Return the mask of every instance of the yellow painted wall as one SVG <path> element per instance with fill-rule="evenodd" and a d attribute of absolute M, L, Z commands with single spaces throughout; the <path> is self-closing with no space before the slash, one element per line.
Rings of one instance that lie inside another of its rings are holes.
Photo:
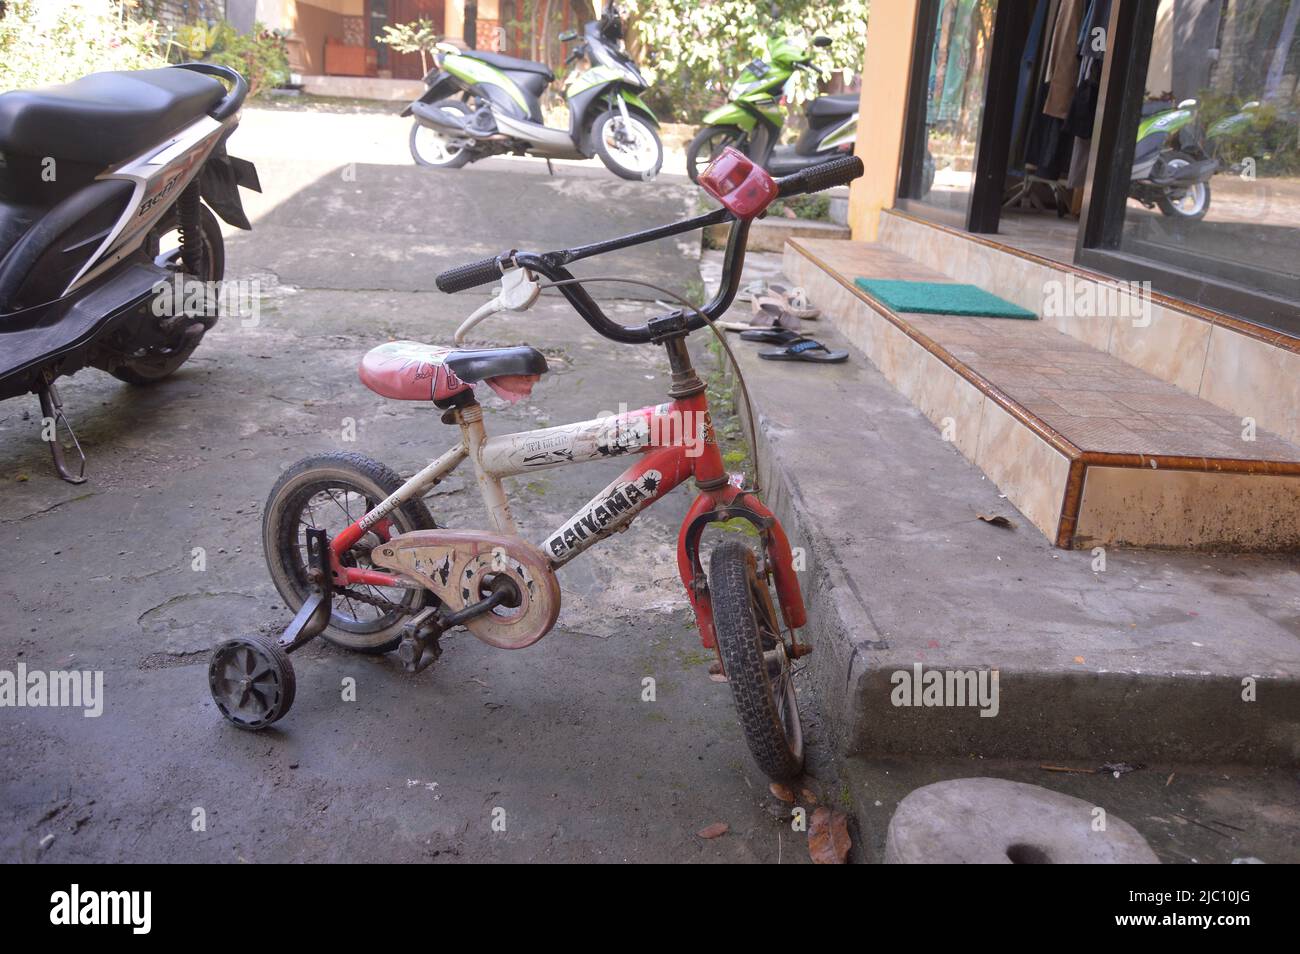
<path fill-rule="evenodd" d="M 444 11 L 444 36 L 458 41 L 464 36 L 464 4 L 463 0 L 446 0 Z"/>
<path fill-rule="evenodd" d="M 918 0 L 888 0 L 871 4 L 864 62 L 855 153 L 864 162 L 865 174 L 850 187 L 848 220 L 854 240 L 873 241 L 877 236 L 881 209 L 893 207 L 896 196 L 906 110 L 907 88 L 916 23 Z"/>

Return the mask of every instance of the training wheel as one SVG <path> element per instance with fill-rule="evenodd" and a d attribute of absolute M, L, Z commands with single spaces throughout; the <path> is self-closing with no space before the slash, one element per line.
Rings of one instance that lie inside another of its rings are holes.
<path fill-rule="evenodd" d="M 209 667 L 209 686 L 214 701 L 225 718 L 240 728 L 254 730 L 265 728 L 285 715 L 293 703 L 296 684 L 293 668 L 288 655 L 273 641 L 263 636 L 241 636 L 224 641 L 214 650 Z"/>

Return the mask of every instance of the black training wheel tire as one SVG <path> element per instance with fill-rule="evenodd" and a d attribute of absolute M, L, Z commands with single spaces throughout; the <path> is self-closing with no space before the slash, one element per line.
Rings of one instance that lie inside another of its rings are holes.
<path fill-rule="evenodd" d="M 780 631 L 766 582 L 758 576 L 754 551 L 743 541 L 731 540 L 716 544 L 711 554 L 708 581 L 717 640 L 746 741 L 760 768 L 774 781 L 783 782 L 798 778 L 804 771 L 804 749 L 796 699 L 790 682 L 778 703 L 764 656 L 764 649 L 774 649 L 780 644 Z M 782 707 L 787 720 L 782 722 Z"/>
<path fill-rule="evenodd" d="M 292 664 L 287 654 L 275 641 L 262 636 L 241 636 L 224 641 L 213 652 L 209 666 L 209 686 L 212 697 L 222 715 L 237 727 L 252 731 L 263 729 L 282 718 L 291 708 L 296 692 L 296 680 Z"/>

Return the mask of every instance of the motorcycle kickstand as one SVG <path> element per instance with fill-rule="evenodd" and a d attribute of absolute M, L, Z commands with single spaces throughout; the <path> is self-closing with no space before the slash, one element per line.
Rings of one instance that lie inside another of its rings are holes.
<path fill-rule="evenodd" d="M 291 653 L 319 635 L 327 627 L 332 611 L 333 583 L 330 569 L 329 540 L 325 530 L 308 528 L 306 532 L 308 553 L 308 568 L 307 575 L 313 591 L 299 610 L 294 619 L 278 638 L 277 643 L 284 652 Z"/>
<path fill-rule="evenodd" d="M 64 413 L 60 397 L 56 387 L 51 380 L 43 380 L 37 389 L 44 425 L 50 427 L 50 436 L 47 440 L 56 469 L 63 480 L 75 484 L 80 484 L 86 481 L 86 457 L 73 428 Z M 69 434 L 80 460 L 80 469 L 78 474 L 74 474 L 68 469 L 64 455 L 64 450 L 58 436 L 58 432 L 60 421 Z"/>

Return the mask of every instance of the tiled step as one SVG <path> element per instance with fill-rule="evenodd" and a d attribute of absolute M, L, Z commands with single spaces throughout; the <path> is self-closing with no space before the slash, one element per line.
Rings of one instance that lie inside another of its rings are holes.
<path fill-rule="evenodd" d="M 853 284 L 856 277 L 951 281 L 949 277 L 880 244 L 794 239 L 786 244 L 784 269 L 902 393 L 918 407 L 966 457 L 982 469 L 1030 521 L 1058 546 L 1075 548 L 1105 545 L 1213 549 L 1288 550 L 1300 547 L 1300 447 L 1042 321 L 897 313 Z"/>

